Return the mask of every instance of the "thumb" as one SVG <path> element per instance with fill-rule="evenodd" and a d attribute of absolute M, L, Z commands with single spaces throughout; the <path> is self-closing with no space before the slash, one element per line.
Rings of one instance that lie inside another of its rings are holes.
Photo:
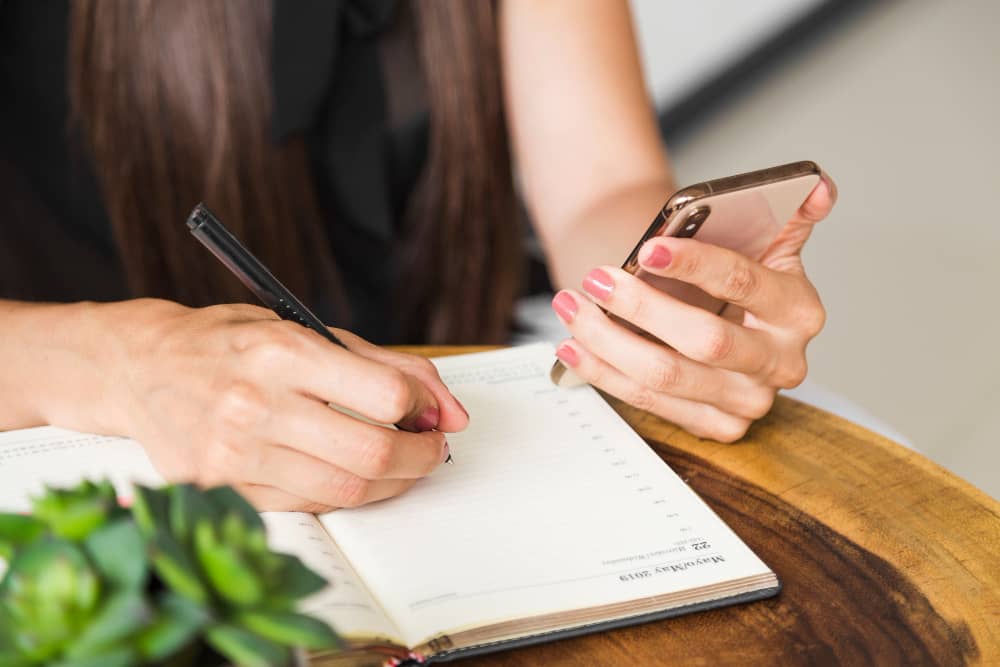
<path fill-rule="evenodd" d="M 837 187 L 829 176 L 823 171 L 820 181 L 793 217 L 789 220 L 761 258 L 760 263 L 769 268 L 780 271 L 789 272 L 802 271 L 801 252 L 815 225 L 829 214 L 837 200 Z"/>
<path fill-rule="evenodd" d="M 441 414 L 439 405 L 435 396 L 419 379 L 408 373 L 402 372 L 409 385 L 412 402 L 411 408 L 407 413 L 396 425 L 405 431 L 420 432 L 437 429 L 439 425 Z"/>

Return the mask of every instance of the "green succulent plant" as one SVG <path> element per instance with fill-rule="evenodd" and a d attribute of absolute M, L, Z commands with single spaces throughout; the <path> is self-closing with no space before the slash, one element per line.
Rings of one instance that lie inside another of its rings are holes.
<path fill-rule="evenodd" d="M 269 550 L 264 525 L 252 507 L 228 486 L 203 491 L 187 484 L 155 489 L 138 486 L 131 512 L 119 506 L 111 484 L 85 482 L 72 490 L 49 490 L 33 502 L 34 516 L 0 514 L 0 556 L 8 565 L 0 584 L 0 667 L 18 667 L 43 664 L 64 667 L 113 667 L 143 664 L 179 665 L 204 664 L 211 661 L 241 665 L 279 665 L 291 663 L 294 648 L 327 649 L 337 647 L 337 636 L 325 623 L 294 611 L 298 600 L 320 590 L 326 582 L 294 557 Z"/>

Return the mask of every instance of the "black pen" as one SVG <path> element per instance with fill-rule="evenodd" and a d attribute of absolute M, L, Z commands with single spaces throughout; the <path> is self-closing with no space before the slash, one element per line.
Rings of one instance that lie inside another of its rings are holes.
<path fill-rule="evenodd" d="M 187 219 L 187 225 L 194 236 L 267 306 L 271 308 L 281 319 L 294 321 L 318 333 L 328 340 L 346 349 L 346 345 L 340 340 L 297 298 L 239 241 L 203 203 L 199 203 Z M 447 463 L 454 462 L 449 452 Z"/>
<path fill-rule="evenodd" d="M 271 308 L 281 319 L 294 321 L 313 330 L 328 340 L 346 349 L 345 345 L 324 325 L 322 321 L 285 287 L 208 209 L 203 203 L 199 203 L 188 217 L 187 224 L 192 234 L 267 306 Z"/>

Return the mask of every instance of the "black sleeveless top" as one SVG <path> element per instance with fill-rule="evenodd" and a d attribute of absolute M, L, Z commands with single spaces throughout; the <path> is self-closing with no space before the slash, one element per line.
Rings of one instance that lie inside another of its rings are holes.
<path fill-rule="evenodd" d="M 277 141 L 301 132 L 309 142 L 320 202 L 327 208 L 331 222 L 328 234 L 352 311 L 351 329 L 377 343 L 399 342 L 388 304 L 393 275 L 388 259 L 399 221 L 426 157 L 428 114 L 408 4 L 385 0 L 297 0 L 275 2 L 273 25 L 273 139 Z M 129 296 L 96 179 L 76 141 L 68 133 L 67 53 L 69 8 L 66 0 L 0 0 L 0 298 L 57 301 L 125 299 Z"/>

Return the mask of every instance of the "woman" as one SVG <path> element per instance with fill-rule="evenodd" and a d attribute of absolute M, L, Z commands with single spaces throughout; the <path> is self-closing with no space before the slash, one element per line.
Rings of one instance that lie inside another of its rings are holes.
<path fill-rule="evenodd" d="M 707 438 L 732 442 L 771 407 L 776 391 L 804 379 L 806 343 L 823 327 L 824 311 L 802 268 L 799 250 L 836 200 L 833 183 L 824 178 L 760 263 L 694 240 L 658 239 L 647 242 L 639 258 L 647 271 L 689 282 L 735 305 L 728 320 L 678 301 L 615 268 L 674 186 L 642 80 L 626 1 L 387 2 L 247 3 L 189 0 L 166 3 L 83 0 L 72 5 L 0 0 L 0 94 L 5 102 L 0 170 L 4 186 L 0 327 L 0 429 L 50 423 L 81 430 L 129 435 L 141 442 L 166 477 L 235 485 L 261 508 L 319 511 L 398 495 L 448 456 L 445 433 L 464 429 L 470 419 L 428 362 L 367 343 L 505 341 L 518 288 L 520 233 L 511 164 L 558 293 L 552 304 L 571 335 L 557 355 L 590 383 Z M 182 220 L 198 200 L 205 200 L 289 287 L 357 334 L 337 329 L 349 352 L 248 302 L 250 296 L 186 235 Z M 598 305 L 656 335 L 662 344 L 643 339 L 605 316 Z M 378 422 L 403 424 L 398 433 L 327 408 L 334 403 Z"/>

